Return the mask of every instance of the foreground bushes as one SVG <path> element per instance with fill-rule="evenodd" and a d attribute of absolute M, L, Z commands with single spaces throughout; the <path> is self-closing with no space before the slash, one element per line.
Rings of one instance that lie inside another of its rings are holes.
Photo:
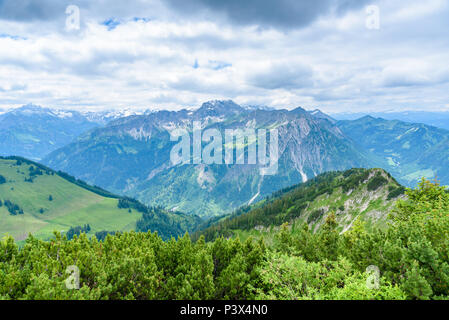
<path fill-rule="evenodd" d="M 340 273 L 347 278 L 339 278 L 339 283 L 330 290 L 323 289 L 327 280 L 320 280 L 319 295 L 312 291 L 318 285 L 313 285 L 311 290 L 302 292 L 301 297 L 342 298 L 386 298 L 431 299 L 449 299 L 449 196 L 445 188 L 423 179 L 417 190 L 407 190 L 408 200 L 400 200 L 390 219 L 389 227 L 385 230 L 378 229 L 368 232 L 360 221 L 356 221 L 349 231 L 341 235 L 337 233 L 333 214 L 328 215 L 325 225 L 318 233 L 312 234 L 306 226 L 295 232 L 291 232 L 284 226 L 276 237 L 275 247 L 279 252 L 287 254 L 290 262 L 284 261 L 282 265 L 303 264 L 305 260 L 309 267 L 314 264 L 317 271 L 325 265 L 332 279 L 336 277 L 329 271 L 345 266 L 346 271 Z M 381 289 L 383 293 L 367 291 L 360 280 L 366 268 L 371 265 L 378 267 L 381 273 Z M 285 272 L 271 270 L 270 278 L 275 279 L 281 276 L 285 276 Z M 276 286 L 278 291 L 286 287 L 281 280 Z M 299 281 L 300 277 L 292 273 L 292 281 Z M 321 277 L 323 271 L 311 272 Z M 301 276 L 306 277 L 307 272 L 300 271 Z M 305 288 L 312 282 L 305 280 Z M 284 298 L 283 293 L 275 297 Z M 300 270 L 308 270 L 301 267 Z"/>
<path fill-rule="evenodd" d="M 418 189 L 407 191 L 408 201 L 399 201 L 387 229 L 368 232 L 360 221 L 356 221 L 350 231 L 340 235 L 336 229 L 335 217 L 332 213 L 327 216 L 325 224 L 317 233 L 312 233 L 307 225 L 291 230 L 286 224 L 281 228 L 268 249 L 262 241 L 219 238 L 207 244 L 202 237 L 194 243 L 187 234 L 177 240 L 164 241 L 155 233 L 128 233 L 109 235 L 101 242 L 95 238 L 89 239 L 83 234 L 70 240 L 55 232 L 55 239 L 46 242 L 30 237 L 21 249 L 9 237 L 0 242 L 0 299 L 449 299 L 449 194 L 437 184 L 423 180 Z M 67 268 L 73 265 L 80 269 L 80 290 L 70 290 L 66 288 Z M 365 271 L 369 265 L 376 265 L 381 271 L 377 289 L 370 288 L 367 283 L 369 276 Z"/>
<path fill-rule="evenodd" d="M 261 274 L 263 286 L 257 289 L 259 299 L 275 299 L 298 300 L 312 299 L 329 300 L 355 299 L 360 300 L 386 299 L 390 300 L 395 299 L 406 299 L 407 295 L 397 286 L 393 285 L 382 278 L 380 282 L 379 289 L 370 289 L 367 285 L 368 275 L 356 270 L 354 267 L 347 259 L 340 257 L 338 261 L 308 262 L 301 257 L 291 256 L 277 253 L 271 255 L 269 260 L 265 263 Z"/>
<path fill-rule="evenodd" d="M 132 232 L 107 237 L 103 243 L 95 239 L 88 239 L 84 234 L 69 241 L 56 232 L 54 240 L 47 242 L 30 237 L 20 250 L 11 238 L 7 238 L 0 243 L 0 298 L 5 299 L 208 299 L 217 298 L 240 299 L 253 297 L 249 289 L 257 278 L 256 268 L 261 265 L 265 250 L 263 244 L 250 241 L 242 243 L 238 240 L 228 240 L 220 239 L 210 245 L 201 240 L 193 243 L 187 235 L 181 239 L 164 242 L 157 234 Z M 67 278 L 66 269 L 74 264 L 80 269 L 80 290 L 67 290 L 65 283 Z"/>

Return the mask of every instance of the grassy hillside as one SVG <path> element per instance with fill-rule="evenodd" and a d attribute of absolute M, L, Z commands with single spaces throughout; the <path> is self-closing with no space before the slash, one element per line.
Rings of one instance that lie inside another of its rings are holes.
<path fill-rule="evenodd" d="M 0 209 L 0 236 L 8 233 L 18 240 L 24 240 L 29 232 L 43 239 L 50 237 L 54 230 L 67 232 L 70 227 L 87 224 L 91 226 L 91 233 L 104 230 L 128 231 L 134 229 L 136 221 L 141 217 L 141 213 L 134 211 L 130 212 L 126 209 L 119 209 L 117 205 L 119 200 L 98 195 L 68 181 L 51 171 L 39 171 L 43 174 L 32 175 L 34 166 L 28 163 L 17 164 L 17 160 L 0 160 L 0 174 L 7 180 L 0 185 L 0 199 L 4 203 L 6 199 L 17 205 L 23 210 L 23 214 L 12 215 L 4 204 Z"/>
<path fill-rule="evenodd" d="M 106 191 L 96 187 L 90 186 L 63 173 L 57 172 L 35 163 L 21 158 L 1 158 L 0 163 L 0 199 L 2 203 L 0 210 L 0 237 L 8 233 L 19 241 L 23 240 L 31 233 L 40 239 L 46 239 L 52 236 L 53 231 L 66 232 L 72 227 L 90 225 L 90 230 L 88 234 L 92 235 L 100 231 L 125 231 L 136 230 L 136 222 L 145 220 L 150 227 L 152 231 L 162 231 L 162 236 L 181 234 L 193 228 L 195 224 L 194 218 L 178 214 L 165 212 L 160 209 L 150 209 L 132 200 L 127 201 Z M 150 216 L 142 213 L 147 211 L 152 211 Z M 184 219 L 192 219 L 187 224 Z M 123 205 L 118 206 L 121 200 Z"/>
<path fill-rule="evenodd" d="M 316 232 L 323 223 L 330 212 L 335 213 L 338 231 L 343 232 L 349 229 L 358 217 L 367 223 L 367 227 L 377 226 L 381 227 L 385 226 L 387 216 L 397 199 L 403 195 L 405 189 L 394 180 L 389 173 L 381 169 L 352 169 L 344 172 L 331 172 L 322 174 L 306 183 L 295 186 L 279 191 L 268 198 L 252 206 L 242 208 L 226 218 L 217 219 L 208 223 L 201 232 L 196 233 L 195 237 L 204 234 L 207 240 L 211 240 L 220 235 L 229 236 L 238 236 L 242 238 L 272 234 L 284 223 L 296 226 L 307 223 L 310 229 Z"/>

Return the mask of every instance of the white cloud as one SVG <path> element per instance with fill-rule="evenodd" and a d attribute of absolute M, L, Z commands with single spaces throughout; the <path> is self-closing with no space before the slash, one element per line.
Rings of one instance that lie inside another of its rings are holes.
<path fill-rule="evenodd" d="M 446 0 L 426 0 L 428 1 L 412 2 L 407 5 L 403 6 L 393 14 L 391 16 L 391 21 L 406 20 L 410 20 L 415 21 L 419 18 L 431 15 L 440 11 L 446 9 L 448 4 Z"/>
<path fill-rule="evenodd" d="M 355 109 L 382 109 L 423 108 L 446 104 L 448 99 L 449 51 L 447 40 L 447 8 L 442 1 L 432 0 L 425 9 L 419 0 L 391 2 L 378 0 L 381 16 L 381 29 L 369 31 L 365 26 L 366 13 L 363 7 L 335 15 L 325 15 L 300 26 L 293 24 L 291 28 L 262 27 L 254 24 L 231 23 L 209 16 L 201 19 L 170 10 L 158 1 L 136 1 L 126 7 L 119 6 L 102 11 L 99 3 L 83 2 L 81 31 L 72 33 L 65 32 L 63 26 L 65 14 L 46 20 L 0 19 L 0 64 L 0 109 L 32 102 L 46 106 L 73 108 L 155 107 L 178 108 L 195 105 L 210 99 L 233 99 L 239 103 L 268 105 L 291 108 L 301 105 L 307 108 L 319 107 L 326 111 L 351 111 Z M 121 23 L 111 29 L 101 23 L 107 19 L 115 19 Z"/>

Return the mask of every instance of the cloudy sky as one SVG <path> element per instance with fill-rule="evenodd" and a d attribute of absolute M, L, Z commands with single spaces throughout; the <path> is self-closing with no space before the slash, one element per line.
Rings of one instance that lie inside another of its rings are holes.
<path fill-rule="evenodd" d="M 0 108 L 10 108 L 32 103 L 48 107 L 75 109 L 145 108 L 172 109 L 195 106 L 212 99 L 232 99 L 240 104 L 265 105 L 281 108 L 303 107 L 307 109 L 319 108 L 329 113 L 396 110 L 449 110 L 449 0 L 367 0 L 163 0 L 69 0 L 0 0 Z M 76 21 L 76 11 L 79 7 L 79 30 Z"/>

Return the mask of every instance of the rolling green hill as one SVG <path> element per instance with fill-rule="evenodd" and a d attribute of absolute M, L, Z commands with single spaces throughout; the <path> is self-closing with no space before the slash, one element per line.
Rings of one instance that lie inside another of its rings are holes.
<path fill-rule="evenodd" d="M 306 222 L 311 230 L 317 231 L 331 212 L 335 213 L 338 231 L 343 232 L 349 229 L 358 217 L 367 223 L 367 227 L 374 226 L 384 227 L 386 218 L 398 198 L 403 196 L 405 189 L 387 172 L 381 169 L 352 169 L 342 172 L 330 172 L 322 174 L 307 182 L 277 192 L 265 199 L 251 206 L 243 207 L 225 218 L 219 218 L 210 221 L 195 234 L 194 238 L 204 235 L 207 240 L 212 240 L 218 236 L 237 236 L 244 238 L 250 236 L 265 236 L 277 230 L 279 226 L 287 222 L 291 225 L 300 225 Z"/>
<path fill-rule="evenodd" d="M 186 216 L 182 214 L 168 212 L 158 208 L 149 208 L 140 204 L 135 200 L 119 197 L 97 187 L 90 186 L 63 173 L 54 171 L 46 167 L 25 159 L 14 157 L 0 159 L 0 199 L 2 203 L 0 210 L 0 237 L 8 233 L 19 241 L 24 240 L 31 233 L 40 239 L 46 239 L 52 236 L 53 231 L 67 232 L 71 227 L 90 225 L 89 236 L 101 231 L 128 231 L 136 229 L 136 223 L 146 230 L 159 231 L 162 237 L 174 236 L 191 230 L 197 223 L 196 217 Z"/>

